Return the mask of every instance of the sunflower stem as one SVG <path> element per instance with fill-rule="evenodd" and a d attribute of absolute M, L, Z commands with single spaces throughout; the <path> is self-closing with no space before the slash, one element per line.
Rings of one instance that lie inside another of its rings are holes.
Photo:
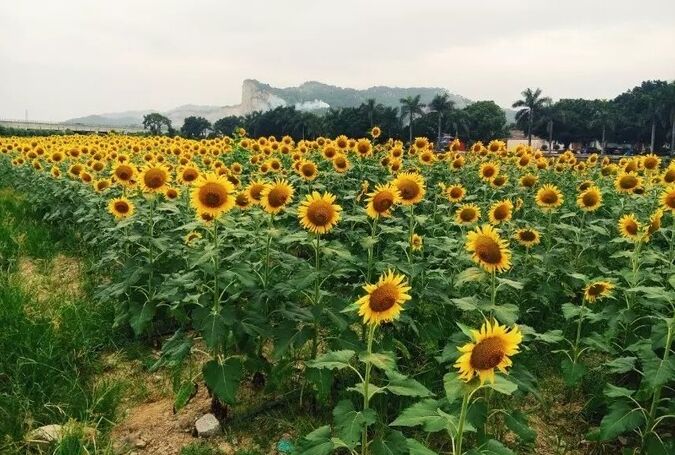
<path fill-rule="evenodd" d="M 369 359 L 365 363 L 365 373 L 363 389 L 364 395 L 363 408 L 364 412 L 369 409 L 369 384 L 372 365 Z M 372 346 L 375 330 L 377 325 L 373 323 L 370 325 L 368 333 L 367 347 L 368 359 L 372 353 Z M 368 451 L 368 438 L 367 427 L 364 427 L 362 434 L 362 440 L 361 455 L 367 455 Z"/>
<path fill-rule="evenodd" d="M 581 337 L 581 331 L 584 315 L 586 299 L 584 297 L 582 300 L 577 327 L 576 335 L 573 352 L 574 352 L 573 361 L 573 365 L 576 365 L 578 360 L 579 355 L 578 353 L 579 349 L 578 349 Z"/>
<path fill-rule="evenodd" d="M 149 276 L 148 274 L 148 295 L 150 299 L 152 295 L 152 284 L 154 277 L 154 260 L 155 262 L 154 253 L 153 243 L 154 235 L 154 219 L 155 199 L 154 197 L 150 200 L 149 217 L 149 227 L 148 233 L 149 237 L 148 248 Z"/>
<path fill-rule="evenodd" d="M 547 238 L 547 252 L 551 253 L 550 252 L 552 247 L 552 234 L 551 230 L 553 211 L 549 209 L 547 226 L 546 230 Z"/>
<path fill-rule="evenodd" d="M 408 234 L 409 246 L 409 251 L 408 260 L 409 264 L 412 264 L 413 246 L 413 237 L 415 220 L 414 213 L 414 205 L 412 204 L 410 205 L 409 220 L 409 230 Z M 412 272 L 411 275 L 412 277 Z"/>
<path fill-rule="evenodd" d="M 376 234 L 377 224 L 377 217 L 373 221 L 371 228 L 371 243 L 368 249 L 368 259 L 367 278 L 367 282 L 370 282 L 372 277 L 372 271 L 374 255 L 375 238 Z"/>
<path fill-rule="evenodd" d="M 646 436 L 652 432 L 654 427 L 654 422 L 656 418 L 656 413 L 658 409 L 658 405 L 660 401 L 660 397 L 663 385 L 656 388 L 653 394 L 652 400 L 645 430 L 642 434 L 641 449 L 640 454 L 645 453 Z M 663 365 L 667 366 L 673 339 L 673 323 L 675 319 L 675 314 L 667 323 L 667 334 L 664 352 L 661 363 Z"/>
<path fill-rule="evenodd" d="M 318 305 L 320 300 L 320 234 L 316 233 L 315 254 L 315 274 L 314 305 Z M 319 322 L 317 318 L 315 318 L 314 325 L 314 334 L 312 346 L 312 358 L 316 358 L 318 351 L 319 326 Z"/>
<path fill-rule="evenodd" d="M 453 455 L 462 455 L 462 446 L 465 423 L 471 398 L 476 391 L 480 389 L 479 387 L 469 392 L 465 392 L 462 403 L 459 419 L 456 438 L 456 450 L 453 451 Z"/>
<path fill-rule="evenodd" d="M 269 285 L 269 278 L 270 266 L 269 268 L 270 260 L 270 249 L 272 237 L 272 231 L 274 227 L 274 216 L 273 213 L 270 217 L 270 230 L 268 234 L 267 239 L 265 254 L 264 271 L 264 288 L 267 289 Z"/>
<path fill-rule="evenodd" d="M 675 214 L 674 212 L 671 216 L 672 222 L 671 237 L 670 241 L 669 256 L 670 270 L 671 274 L 673 269 L 674 265 L 675 255 L 674 257 L 675 251 Z"/>

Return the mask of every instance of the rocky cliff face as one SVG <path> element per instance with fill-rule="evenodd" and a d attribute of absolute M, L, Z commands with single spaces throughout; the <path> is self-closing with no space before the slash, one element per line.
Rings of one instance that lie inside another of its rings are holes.
<path fill-rule="evenodd" d="M 184 105 L 162 113 L 172 120 L 173 125 L 180 126 L 187 116 L 202 116 L 212 122 L 227 116 L 239 116 L 258 111 L 266 111 L 282 106 L 293 106 L 297 109 L 311 111 L 331 108 L 356 107 L 371 97 L 385 106 L 398 107 L 400 98 L 421 94 L 422 103 L 428 103 L 437 94 L 446 92 L 459 109 L 472 102 L 461 96 L 449 93 L 446 89 L 425 87 L 411 88 L 402 88 L 379 86 L 361 90 L 333 86 L 314 81 L 306 82 L 297 87 L 276 88 L 252 79 L 243 80 L 241 104 L 225 106 Z M 66 123 L 77 123 L 107 126 L 121 126 L 123 121 L 126 126 L 142 125 L 143 115 L 151 111 L 130 111 L 126 112 L 95 115 L 67 120 Z"/>

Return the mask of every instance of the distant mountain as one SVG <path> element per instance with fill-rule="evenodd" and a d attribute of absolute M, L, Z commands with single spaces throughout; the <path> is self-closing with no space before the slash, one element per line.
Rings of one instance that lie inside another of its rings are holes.
<path fill-rule="evenodd" d="M 297 87 L 277 88 L 252 79 L 247 79 L 243 82 L 241 104 L 231 106 L 184 105 L 161 113 L 169 118 L 175 126 L 180 126 L 187 116 L 201 116 L 213 122 L 225 116 L 244 115 L 257 111 L 266 111 L 282 106 L 295 106 L 298 110 L 318 111 L 330 108 L 355 107 L 371 98 L 386 106 L 400 107 L 399 99 L 420 94 L 423 103 L 429 103 L 436 94 L 446 93 L 459 109 L 473 102 L 459 95 L 453 94 L 442 88 L 417 87 L 405 88 L 378 86 L 362 90 L 338 87 L 314 81 L 308 81 Z M 67 120 L 65 123 L 115 127 L 128 126 L 140 126 L 144 115 L 155 111 L 149 110 L 91 115 Z M 511 120 L 512 116 L 507 109 L 507 120 Z"/>

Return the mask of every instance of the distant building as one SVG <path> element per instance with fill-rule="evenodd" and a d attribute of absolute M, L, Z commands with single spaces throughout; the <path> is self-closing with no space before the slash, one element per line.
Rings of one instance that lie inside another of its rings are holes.
<path fill-rule="evenodd" d="M 509 131 L 510 134 L 508 138 L 506 139 L 507 149 L 512 150 L 516 149 L 520 145 L 528 145 L 528 139 L 526 134 L 521 130 L 513 129 Z M 548 141 L 533 135 L 532 138 L 531 146 L 536 149 L 548 148 Z"/>

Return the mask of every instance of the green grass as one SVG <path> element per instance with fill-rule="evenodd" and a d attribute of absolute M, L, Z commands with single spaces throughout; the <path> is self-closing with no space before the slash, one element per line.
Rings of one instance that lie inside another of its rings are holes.
<path fill-rule="evenodd" d="M 107 453 L 105 436 L 114 421 L 123 390 L 121 384 L 95 380 L 101 351 L 112 345 L 117 337 L 112 328 L 113 308 L 96 303 L 85 295 L 77 298 L 65 296 L 57 289 L 47 289 L 47 295 L 39 297 L 22 285 L 23 277 L 18 275 L 16 266 L 21 258 L 41 259 L 44 263 L 58 254 L 71 253 L 75 246 L 64 231 L 56 231 L 30 216 L 30 211 L 20 197 L 7 190 L 0 190 L 0 328 L 0 449 L 0 453 L 26 453 L 23 438 L 28 430 L 47 424 L 64 424 L 72 420 L 97 429 L 101 440 L 94 443 L 86 440 L 76 424 L 50 453 L 74 454 L 83 453 Z M 35 274 L 43 272 L 36 267 Z"/>
<path fill-rule="evenodd" d="M 201 440 L 200 442 L 191 443 L 183 447 L 180 452 L 180 455 L 221 455 L 224 453 L 222 451 L 210 444 Z"/>

